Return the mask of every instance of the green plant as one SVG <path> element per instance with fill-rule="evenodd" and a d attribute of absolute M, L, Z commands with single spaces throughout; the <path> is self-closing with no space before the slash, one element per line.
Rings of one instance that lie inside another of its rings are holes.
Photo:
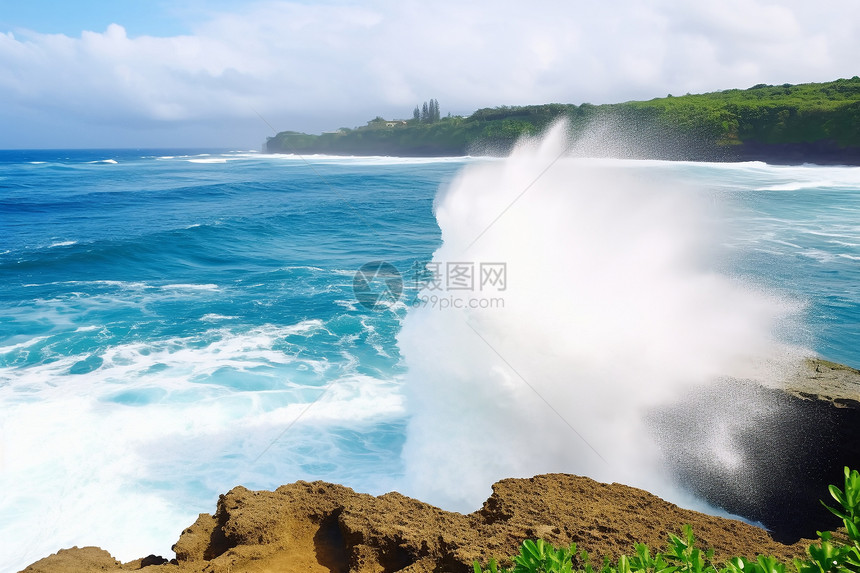
<path fill-rule="evenodd" d="M 615 564 L 605 557 L 599 571 L 592 566 L 585 551 L 577 552 L 575 543 L 568 548 L 556 548 L 542 540 L 527 540 L 522 543 L 519 554 L 512 557 L 513 567 L 509 569 L 499 567 L 495 560 L 491 559 L 485 572 L 476 560 L 473 565 L 474 573 L 785 573 L 786 566 L 773 557 L 760 555 L 753 559 L 733 556 L 719 569 L 713 562 L 713 550 L 703 551 L 695 547 L 695 539 L 691 526 L 685 525 L 680 536 L 669 533 L 669 542 L 665 552 L 657 552 L 652 556 L 647 544 L 636 544 L 634 556 L 621 555 Z M 830 493 L 841 508 L 825 507 L 842 520 L 850 543 L 835 541 L 830 532 L 818 532 L 819 541 L 807 548 L 808 559 L 794 559 L 794 565 L 798 573 L 860 573 L 860 472 L 844 467 L 845 481 L 844 490 L 834 485 L 829 486 Z"/>
<path fill-rule="evenodd" d="M 490 559 L 488 573 L 573 573 L 573 558 L 576 554 L 576 544 L 571 544 L 570 548 L 556 548 L 539 538 L 538 540 L 525 540 L 520 547 L 520 553 L 512 558 L 515 567 L 508 569 L 499 569 L 495 560 Z M 476 560 L 473 565 L 475 573 L 484 573 Z"/>
<path fill-rule="evenodd" d="M 674 566 L 668 562 L 662 553 L 658 552 L 652 557 L 648 545 L 639 543 L 635 545 L 635 555 L 628 560 L 627 556 L 622 555 L 619 559 L 618 573 L 625 573 L 645 571 L 651 571 L 660 573 L 674 571 Z"/>
<path fill-rule="evenodd" d="M 759 555 L 755 560 L 751 560 L 744 557 L 735 557 L 730 559 L 720 571 L 720 573 L 785 573 L 785 565 L 777 561 L 774 557 Z"/>
<path fill-rule="evenodd" d="M 832 534 L 828 532 L 818 532 L 820 539 L 819 543 L 808 547 L 809 560 L 795 560 L 795 566 L 799 573 L 860 573 L 860 503 L 860 473 L 856 470 L 851 470 L 846 466 L 844 470 L 844 491 L 835 485 L 829 485 L 829 492 L 841 507 L 837 509 L 822 503 L 833 514 L 842 519 L 850 544 L 832 541 Z"/>
<path fill-rule="evenodd" d="M 840 511 L 822 503 L 827 509 L 842 520 L 850 539 L 856 543 L 860 543 L 860 473 L 857 469 L 852 471 L 846 466 L 844 470 L 845 484 L 844 491 L 835 485 L 829 485 L 829 491 L 832 497 L 842 506 Z"/>
<path fill-rule="evenodd" d="M 685 525 L 682 530 L 685 536 L 683 539 L 670 533 L 668 538 L 670 539 L 667 550 L 667 556 L 668 560 L 675 564 L 674 570 L 683 573 L 702 573 L 713 568 L 711 561 L 713 557 L 713 550 L 709 550 L 704 553 L 699 549 L 695 547 L 695 538 L 693 534 L 691 526 Z"/>

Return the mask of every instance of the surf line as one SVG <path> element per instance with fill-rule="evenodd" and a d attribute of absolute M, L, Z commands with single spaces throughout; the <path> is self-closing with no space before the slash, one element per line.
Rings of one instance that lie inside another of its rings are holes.
<path fill-rule="evenodd" d="M 301 159 L 301 160 L 335 195 L 340 201 L 348 207 L 369 231 L 381 241 L 383 239 L 377 232 L 374 227 L 361 213 L 361 212 L 342 195 L 335 188 L 314 166 L 312 163 L 307 160 L 305 156 L 297 151 L 294 146 L 287 144 L 293 154 Z M 252 108 L 254 112 L 272 131 L 276 136 L 278 132 L 256 109 Z"/>

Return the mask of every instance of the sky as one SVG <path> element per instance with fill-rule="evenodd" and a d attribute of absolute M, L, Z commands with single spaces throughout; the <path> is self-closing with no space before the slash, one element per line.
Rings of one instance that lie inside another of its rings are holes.
<path fill-rule="evenodd" d="M 0 0 L 0 149 L 57 148 L 216 147 L 259 150 L 272 131 L 293 130 L 315 133 L 362 125 L 379 114 L 389 119 L 410 117 L 414 107 L 431 98 L 438 99 L 442 114 L 467 115 L 482 107 L 547 103 L 608 103 L 771 84 L 815 82 L 860 75 L 860 1 L 856 0 L 534 0 L 514 2 L 503 0 L 341 0 L 307 1 L 175 0 Z"/>

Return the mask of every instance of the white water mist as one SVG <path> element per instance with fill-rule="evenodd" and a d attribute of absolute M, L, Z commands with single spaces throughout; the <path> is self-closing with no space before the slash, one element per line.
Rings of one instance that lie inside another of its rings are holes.
<path fill-rule="evenodd" d="M 408 494 L 450 509 L 472 511 L 481 505 L 495 480 L 551 472 L 573 473 L 642 487 L 678 503 L 690 504 L 661 468 L 659 451 L 643 420 L 648 411 L 697 386 L 746 372 L 783 351 L 772 333 L 795 309 L 781 300 L 712 270 L 710 256 L 717 234 L 710 199 L 670 178 L 667 171 L 632 162 L 575 159 L 566 155 L 566 126 L 558 125 L 540 140 L 525 141 L 505 160 L 469 165 L 438 195 L 435 208 L 443 243 L 433 256 L 442 274 L 438 291 L 421 294 L 438 302 L 411 308 L 397 341 L 408 366 L 406 389 L 411 417 L 404 450 Z M 473 291 L 447 289 L 444 276 L 447 263 L 473 263 L 476 275 Z M 504 292 L 480 291 L 479 264 L 504 262 L 508 278 Z M 503 299 L 492 308 L 477 308 L 487 296 Z M 440 297 L 446 297 L 448 308 L 439 308 Z"/>

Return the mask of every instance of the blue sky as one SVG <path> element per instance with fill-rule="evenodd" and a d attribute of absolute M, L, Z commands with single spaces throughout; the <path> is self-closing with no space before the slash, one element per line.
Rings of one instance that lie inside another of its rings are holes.
<path fill-rule="evenodd" d="M 170 3 L 149 0 L 117 0 L 110 2 L 95 0 L 80 0 L 59 2 L 19 1 L 3 0 L 0 4 L 0 29 L 7 31 L 27 28 L 49 34 L 64 34 L 78 37 L 83 30 L 103 32 L 110 23 L 122 22 L 130 35 L 141 35 L 146 34 L 162 36 L 190 33 L 189 20 L 169 9 Z"/>
<path fill-rule="evenodd" d="M 28 29 L 48 34 L 62 34 L 78 37 L 83 30 L 102 32 L 112 23 L 119 23 L 125 28 L 129 36 L 150 35 L 164 37 L 192 33 L 195 22 L 205 20 L 210 14 L 221 11 L 241 10 L 242 2 L 237 0 L 190 0 L 176 1 L 154 0 L 73 0 L 57 1 L 31 0 L 27 1 L 13 0 L 0 0 L 0 31 L 6 32 L 18 29 Z"/>
<path fill-rule="evenodd" d="M 715 3 L 686 0 L 613 0 L 532 0 L 528 3 L 499 0 L 423 0 L 327 0 L 323 2 L 192 0 L 39 1 L 0 0 L 0 148 L 215 146 L 257 150 L 271 133 L 257 113 L 277 128 L 316 132 L 360 125 L 374 116 L 409 117 L 415 105 L 435 97 L 444 113 L 467 114 L 480 107 L 550 102 L 605 103 L 772 83 L 823 81 L 860 74 L 860 1 L 832 0 L 821 4 L 797 0 L 721 0 Z"/>

